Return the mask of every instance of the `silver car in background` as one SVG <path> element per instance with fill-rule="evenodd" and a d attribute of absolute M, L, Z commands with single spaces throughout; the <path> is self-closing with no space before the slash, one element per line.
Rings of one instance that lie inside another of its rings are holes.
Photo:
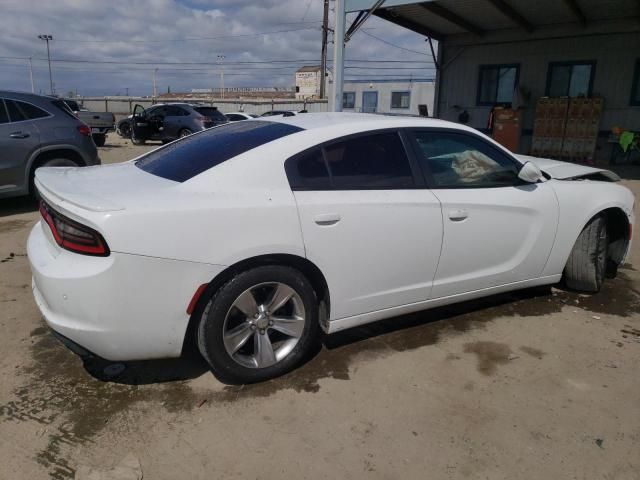
<path fill-rule="evenodd" d="M 27 93 L 0 90 L 0 198 L 34 194 L 33 178 L 36 169 L 43 166 L 84 166 L 100 164 L 96 146 L 91 137 L 91 129 L 74 115 L 64 101 L 57 98 Z"/>

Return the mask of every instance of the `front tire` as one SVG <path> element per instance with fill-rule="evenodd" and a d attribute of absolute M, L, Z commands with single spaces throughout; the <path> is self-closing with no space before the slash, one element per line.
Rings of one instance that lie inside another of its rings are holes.
<path fill-rule="evenodd" d="M 259 382 L 285 374 L 303 362 L 314 349 L 320 337 L 317 297 L 309 281 L 298 271 L 289 267 L 275 265 L 258 267 L 238 274 L 213 294 L 201 317 L 197 334 L 198 348 L 219 380 L 233 384 L 245 384 Z"/>
<path fill-rule="evenodd" d="M 584 228 L 578 237 L 570 255 L 564 270 L 564 277 L 567 287 L 575 290 L 594 293 L 600 290 L 607 271 L 608 234 L 606 220 L 601 214 L 591 220 Z"/>

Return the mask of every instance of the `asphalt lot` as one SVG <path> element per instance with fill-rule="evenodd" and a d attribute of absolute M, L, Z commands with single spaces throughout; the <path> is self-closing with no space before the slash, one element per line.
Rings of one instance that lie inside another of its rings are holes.
<path fill-rule="evenodd" d="M 225 386 L 217 381 L 198 358 L 135 363 L 117 377 L 106 377 L 101 365 L 83 362 L 51 337 L 32 299 L 25 241 L 38 215 L 33 205 L 24 199 L 0 200 L 0 379 L 0 479 L 48 479 L 86 478 L 91 469 L 96 478 L 137 478 L 140 470 L 146 479 L 298 478 L 561 479 L 640 479 L 640 272 L 640 242 L 635 242 L 628 264 L 595 296 L 580 295 L 557 288 L 526 291 L 397 318 L 345 332 L 326 340 L 324 348 L 309 364 L 282 378 L 252 386 Z M 135 147 L 113 134 L 99 153 L 106 164 L 130 159 L 153 146 Z M 640 191 L 639 166 L 620 172 L 637 195 Z M 103 473 L 118 466 L 132 477 Z"/>

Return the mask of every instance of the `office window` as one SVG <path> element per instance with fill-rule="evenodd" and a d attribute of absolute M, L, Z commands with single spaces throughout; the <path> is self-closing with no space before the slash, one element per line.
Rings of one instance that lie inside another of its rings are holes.
<path fill-rule="evenodd" d="M 514 91 L 518 83 L 519 73 L 519 65 L 486 65 L 480 66 L 479 82 L 477 100 L 477 105 L 485 105 L 506 104 L 513 102 Z"/>
<path fill-rule="evenodd" d="M 595 62 L 552 62 L 549 64 L 546 95 L 550 97 L 562 97 L 566 96 L 571 97 L 587 96 L 592 96 L 592 87 L 595 70 Z"/>
<path fill-rule="evenodd" d="M 398 109 L 410 109 L 410 92 L 408 91 L 403 92 L 392 92 L 391 97 L 391 108 Z"/>
<path fill-rule="evenodd" d="M 640 58 L 636 62 L 633 80 L 632 83 L 631 100 L 630 104 L 634 106 L 640 106 Z"/>
<path fill-rule="evenodd" d="M 343 108 L 351 109 L 355 108 L 355 92 L 343 92 Z"/>

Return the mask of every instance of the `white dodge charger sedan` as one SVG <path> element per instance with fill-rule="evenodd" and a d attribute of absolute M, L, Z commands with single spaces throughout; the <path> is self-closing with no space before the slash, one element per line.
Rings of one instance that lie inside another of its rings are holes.
<path fill-rule="evenodd" d="M 613 276 L 628 252 L 634 219 L 634 197 L 612 172 L 579 165 L 514 155 L 472 128 L 437 120 L 340 113 L 327 113 L 249 120 L 220 126 L 161 147 L 127 163 L 84 168 L 40 168 L 35 181 L 40 194 L 42 220 L 33 228 L 28 241 L 35 299 L 50 327 L 72 345 L 114 362 L 180 356 L 186 343 L 194 342 L 219 379 L 231 383 L 255 382 L 280 375 L 303 362 L 323 335 L 385 318 L 516 289 L 563 282 L 570 288 L 588 292 L 598 292 L 605 276 Z"/>

